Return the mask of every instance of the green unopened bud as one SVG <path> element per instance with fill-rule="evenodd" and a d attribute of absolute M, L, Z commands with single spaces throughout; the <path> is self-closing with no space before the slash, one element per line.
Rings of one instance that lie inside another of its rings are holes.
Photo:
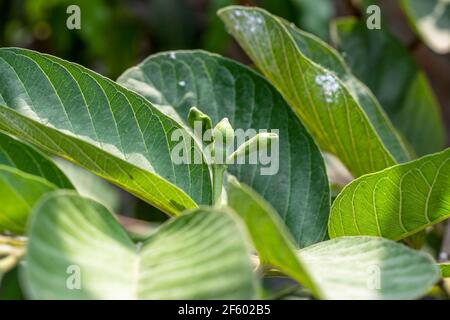
<path fill-rule="evenodd" d="M 228 118 L 224 118 L 213 128 L 214 150 L 214 160 L 216 164 L 226 164 L 226 160 L 228 156 L 229 150 L 232 150 L 234 145 L 234 130 L 229 122 Z"/>
<path fill-rule="evenodd" d="M 230 141 L 234 139 L 234 130 L 230 123 L 229 122 L 228 118 L 223 118 L 215 127 L 213 133 L 213 135 L 215 140 L 223 140 Z"/>
<path fill-rule="evenodd" d="M 236 160 L 240 160 L 244 161 L 247 156 L 256 156 L 258 152 L 262 152 L 268 150 L 271 146 L 271 144 L 277 142 L 279 138 L 278 134 L 274 133 L 263 132 L 256 135 L 244 143 L 228 158 L 227 162 L 232 163 Z"/>
<path fill-rule="evenodd" d="M 210 117 L 195 107 L 192 107 L 189 112 L 188 117 L 188 123 L 190 127 L 194 130 L 194 134 L 201 139 L 206 131 L 211 129 L 212 127 L 212 122 Z"/>

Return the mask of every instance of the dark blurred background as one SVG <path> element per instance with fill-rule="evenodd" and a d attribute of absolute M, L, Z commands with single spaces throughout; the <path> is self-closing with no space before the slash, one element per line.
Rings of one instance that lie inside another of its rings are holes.
<path fill-rule="evenodd" d="M 361 16 L 361 11 L 356 0 L 127 0 L 0 0 L 0 46 L 10 46 L 25 47 L 52 54 L 83 65 L 114 79 L 125 70 L 141 61 L 150 54 L 165 50 L 199 48 L 218 53 L 249 64 L 249 61 L 237 45 L 227 34 L 223 25 L 216 15 L 217 9 L 233 4 L 260 6 L 295 23 L 303 29 L 327 40 L 329 36 L 329 22 L 336 17 L 352 15 Z M 426 72 L 441 105 L 447 130 L 447 141 L 450 141 L 449 129 L 450 119 L 450 54 L 438 55 L 428 48 L 412 31 L 396 0 L 379 0 L 383 17 L 392 33 L 399 37 L 416 61 Z M 81 30 L 66 29 L 67 7 L 72 4 L 77 4 L 81 9 Z"/>

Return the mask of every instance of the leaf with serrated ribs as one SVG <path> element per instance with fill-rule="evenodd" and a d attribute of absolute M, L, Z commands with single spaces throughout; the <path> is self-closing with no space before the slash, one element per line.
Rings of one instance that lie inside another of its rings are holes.
<path fill-rule="evenodd" d="M 358 20 L 353 17 L 336 19 L 333 24 L 333 39 L 340 51 L 345 52 L 345 59 L 355 75 L 371 88 L 395 126 L 411 144 L 418 156 L 424 155 L 442 150 L 445 144 L 445 130 L 441 118 L 439 105 L 434 95 L 431 87 L 425 75 L 414 62 L 408 50 L 397 38 L 384 28 L 379 30 L 367 30 L 366 20 Z"/>
<path fill-rule="evenodd" d="M 376 173 L 363 176 L 355 180 L 345 187 L 333 203 L 330 216 L 329 227 L 329 234 L 332 238 L 336 237 L 354 235 L 367 235 L 380 236 L 395 240 L 405 238 L 445 219 L 450 217 L 450 148 L 445 151 L 420 158 L 414 161 L 395 166 Z"/>
<path fill-rule="evenodd" d="M 321 148 L 338 156 L 355 177 L 380 170 L 399 162 L 407 161 L 410 156 L 407 148 L 371 92 L 351 74 L 342 59 L 334 50 L 319 39 L 299 30 L 294 26 L 262 9 L 234 6 L 219 10 L 219 15 L 225 23 L 228 29 L 267 78 L 281 93 L 314 137 Z"/>
<path fill-rule="evenodd" d="M 184 128 L 178 123 L 162 113 L 144 98 L 85 68 L 48 55 L 22 49 L 2 48 L 0 52 L 0 128 L 57 155 L 76 163 L 132 193 L 169 214 L 177 214 L 185 208 L 192 208 L 199 204 L 209 204 L 211 200 L 211 182 L 208 165 L 204 164 L 186 164 L 174 165 L 171 158 L 171 152 L 177 143 L 170 140 L 172 130 Z M 192 152 L 201 152 L 193 140 Z"/>

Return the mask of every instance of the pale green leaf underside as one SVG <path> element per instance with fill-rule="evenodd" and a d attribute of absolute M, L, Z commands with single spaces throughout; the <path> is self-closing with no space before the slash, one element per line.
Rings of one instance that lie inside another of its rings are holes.
<path fill-rule="evenodd" d="M 412 299 L 422 297 L 439 279 L 439 271 L 431 257 L 427 254 L 413 250 L 405 246 L 386 239 L 374 237 L 343 237 L 317 244 L 301 250 L 298 254 L 307 266 L 326 296 L 330 299 L 379 299 L 387 300 L 394 299 Z"/>
<path fill-rule="evenodd" d="M 372 174 L 361 177 L 346 186 L 333 203 L 329 223 L 329 234 L 332 238 L 341 236 L 354 235 L 374 235 L 396 240 L 404 238 L 443 220 L 450 216 L 450 148 L 445 151 L 431 155 Z"/>
<path fill-rule="evenodd" d="M 337 53 L 320 40 L 297 29 L 293 26 L 261 9 L 232 6 L 221 10 L 219 14 L 232 34 L 259 68 L 281 93 L 312 134 L 321 148 L 338 156 L 355 176 L 377 171 L 410 158 L 407 149 L 374 97 L 364 85 L 353 77 Z"/>
<path fill-rule="evenodd" d="M 431 286 L 438 280 L 439 272 L 432 259 L 427 255 L 413 250 L 389 240 L 373 237 L 345 237 L 319 243 L 298 251 L 294 250 L 294 245 L 273 209 L 250 188 L 231 180 L 228 185 L 229 199 L 229 204 L 243 219 L 263 264 L 275 266 L 311 290 L 317 298 L 328 299 L 412 299 L 424 295 Z"/>
<path fill-rule="evenodd" d="M 173 165 L 171 158 L 171 151 L 176 144 L 169 139 L 173 130 L 182 128 L 180 124 L 165 115 L 140 96 L 93 72 L 82 67 L 51 56 L 22 49 L 4 48 L 0 50 L 0 128 L 36 145 L 52 153 L 74 162 L 129 191 L 169 214 L 177 214 L 184 208 L 190 208 L 202 203 L 207 204 L 211 202 L 211 182 L 208 165 Z M 193 152 L 201 152 L 194 143 L 192 147 Z"/>
<path fill-rule="evenodd" d="M 55 185 L 42 178 L 26 173 L 15 168 L 9 167 L 4 165 L 0 165 L 0 233 L 7 231 L 16 234 L 20 234 L 24 233 L 30 212 L 34 206 L 44 195 L 57 189 Z"/>
<path fill-rule="evenodd" d="M 29 242 L 25 259 L 26 263 L 22 270 L 27 294 L 33 299 L 248 299 L 255 298 L 258 287 L 251 266 L 247 241 L 236 217 L 224 210 L 199 209 L 176 218 L 163 225 L 143 243 L 135 245 L 110 212 L 97 202 L 66 192 L 55 192 L 47 198 L 34 210 L 28 232 Z M 79 270 L 81 290 L 72 290 L 65 285 L 74 283 L 70 275 L 76 275 Z"/>
<path fill-rule="evenodd" d="M 169 115 L 174 115 L 185 123 L 191 106 L 195 106 L 211 117 L 214 125 L 226 116 L 234 128 L 246 130 L 275 129 L 279 130 L 279 172 L 273 175 L 261 175 L 261 165 L 250 164 L 229 166 L 229 171 L 241 181 L 252 187 L 265 199 L 272 204 L 285 222 L 298 245 L 302 247 L 321 241 L 325 238 L 329 209 L 329 188 L 322 156 L 313 140 L 278 92 L 262 77 L 252 70 L 240 64 L 220 56 L 201 51 L 175 51 L 151 56 L 142 63 L 126 71 L 117 81 L 123 85 L 143 95 L 154 105 Z"/>
<path fill-rule="evenodd" d="M 60 188 L 71 189 L 73 188 L 72 184 L 60 169 L 49 158 L 39 151 L 32 147 L 4 133 L 0 132 L 0 165 L 9 166 L 30 174 L 41 177 Z"/>
<path fill-rule="evenodd" d="M 450 52 L 450 2 L 446 0 L 401 0 L 401 5 L 409 20 L 413 27 L 419 34 L 430 48 L 439 53 L 444 54 Z"/>
<path fill-rule="evenodd" d="M 356 76 L 367 84 L 377 97 L 393 123 L 415 149 L 416 153 L 420 156 L 439 151 L 444 147 L 445 135 L 438 104 L 424 73 L 417 66 L 405 46 L 385 29 L 375 30 L 368 30 L 365 21 L 354 18 L 342 18 L 335 21 L 333 25 L 334 40 L 340 51 L 345 52 L 345 59 Z M 375 67 L 378 72 L 373 72 Z"/>

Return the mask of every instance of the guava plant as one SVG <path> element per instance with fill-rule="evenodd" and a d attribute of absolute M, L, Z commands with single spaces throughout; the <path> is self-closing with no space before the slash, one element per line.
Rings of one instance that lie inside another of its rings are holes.
<path fill-rule="evenodd" d="M 439 263 L 423 249 L 426 231 L 450 216 L 450 149 L 443 150 L 442 126 L 437 106 L 426 79 L 411 62 L 408 66 L 417 77 L 412 89 L 397 94 L 405 96 L 397 107 L 389 100 L 382 107 L 377 99 L 372 71 L 368 72 L 363 50 L 346 49 L 351 66 L 328 44 L 262 9 L 234 6 L 218 11 L 223 23 L 255 64 L 257 71 L 229 59 L 203 51 L 171 51 L 151 56 L 113 81 L 81 66 L 49 55 L 18 48 L 0 48 L 0 233 L 0 275 L 18 267 L 20 283 L 28 299 L 248 299 L 278 297 L 262 281 L 274 275 L 293 279 L 304 289 L 303 294 L 315 299 L 410 299 L 422 297 L 448 274 L 448 265 Z M 170 138 L 175 130 L 188 138 L 187 151 L 203 160 L 210 157 L 203 143 L 193 136 L 192 120 L 201 120 L 205 128 L 232 136 L 234 129 L 278 129 L 278 135 L 261 135 L 240 145 L 236 155 L 247 156 L 249 146 L 276 139 L 279 146 L 279 167 L 275 175 L 260 175 L 261 164 L 221 164 L 206 161 L 174 163 L 172 155 L 177 143 Z M 145 238 L 136 240 L 117 218 L 117 209 L 85 196 L 54 157 L 74 163 L 154 206 L 171 217 Z M 335 23 L 337 48 L 351 48 L 362 39 L 357 21 L 343 20 Z M 351 174 L 350 182 L 329 181 L 325 160 L 332 156 L 339 159 Z M 425 127 L 403 125 L 418 116 Z M 415 110 L 409 102 L 420 97 Z M 396 44 L 385 34 L 387 46 Z M 424 137 L 422 128 L 431 128 Z"/>

